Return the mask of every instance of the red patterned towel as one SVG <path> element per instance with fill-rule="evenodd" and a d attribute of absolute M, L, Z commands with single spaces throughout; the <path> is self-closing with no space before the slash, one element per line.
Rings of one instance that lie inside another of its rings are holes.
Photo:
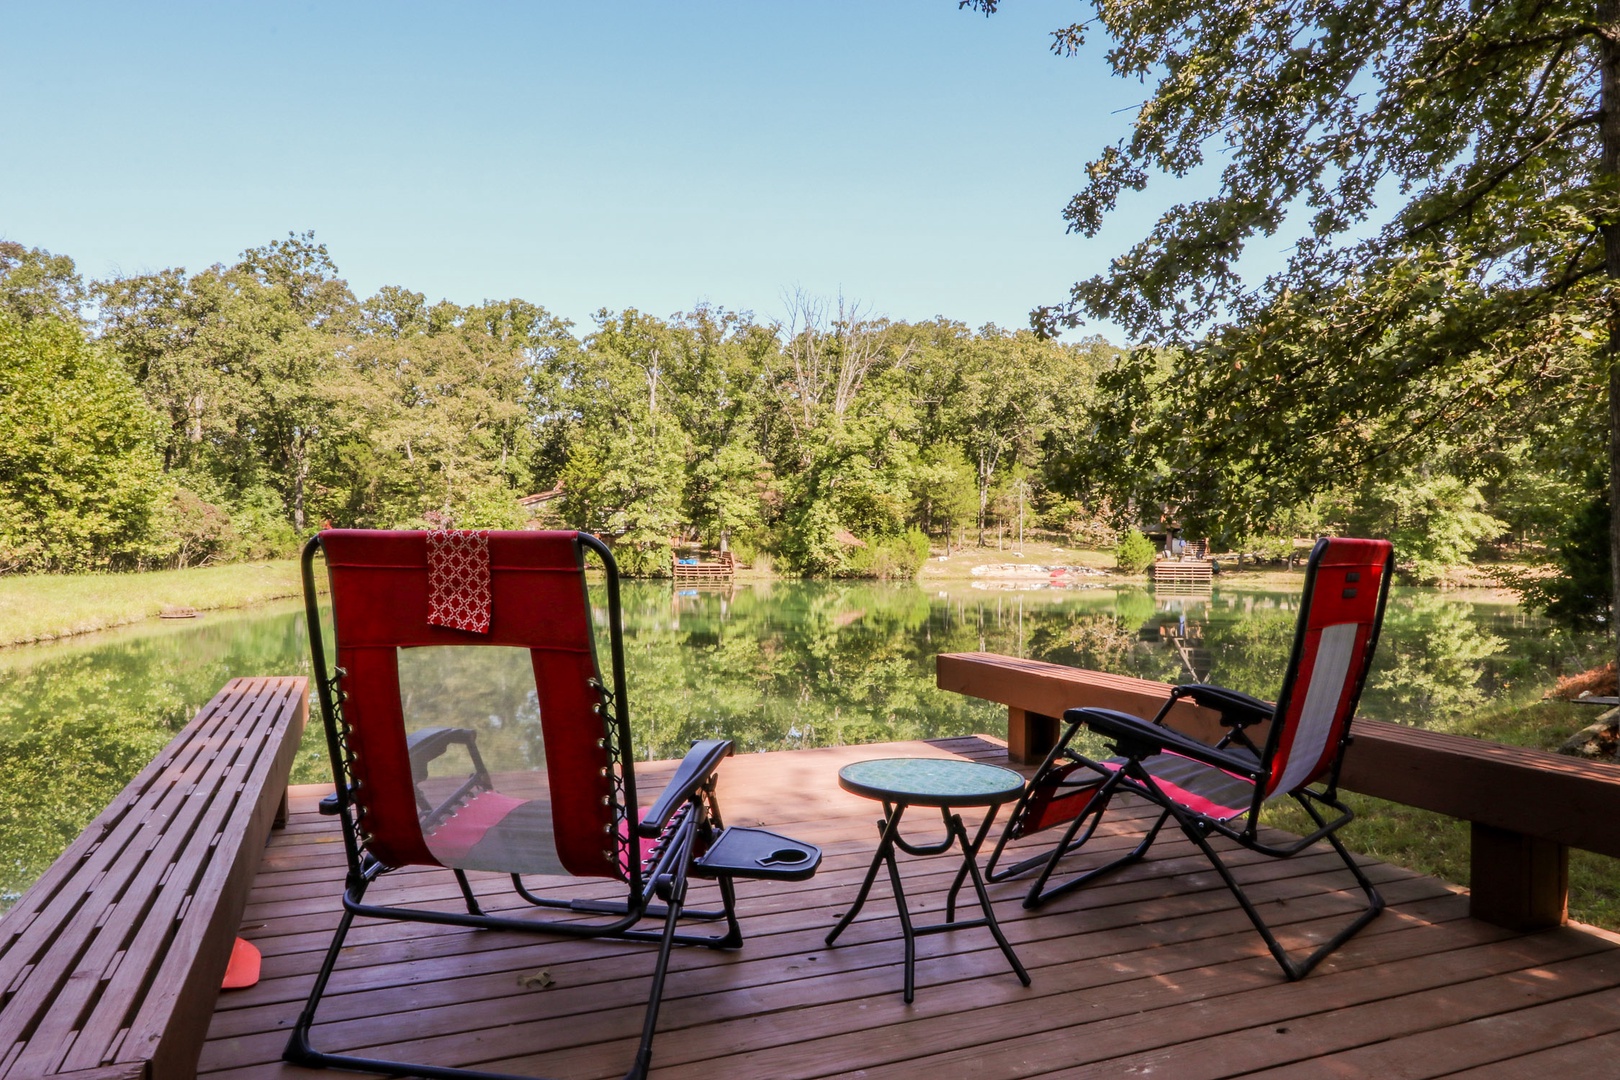
<path fill-rule="evenodd" d="M 487 530 L 433 530 L 426 535 L 430 591 L 428 623 L 482 634 L 489 631 L 491 615 L 491 579 Z"/>

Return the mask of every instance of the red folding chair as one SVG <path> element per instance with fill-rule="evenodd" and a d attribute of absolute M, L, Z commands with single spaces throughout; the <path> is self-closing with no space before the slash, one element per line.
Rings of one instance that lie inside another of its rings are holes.
<path fill-rule="evenodd" d="M 761 830 L 724 829 L 715 799 L 715 773 L 733 745 L 723 738 L 696 743 L 658 799 L 640 813 L 626 697 L 618 580 L 611 552 L 594 536 L 571 532 L 397 532 L 340 530 L 323 532 L 305 547 L 302 566 L 316 687 L 337 783 L 323 810 L 340 817 L 348 867 L 342 917 L 284 1056 L 293 1063 L 432 1077 L 494 1077 L 497 1073 L 315 1050 L 309 1034 L 355 916 L 654 942 L 658 947 L 641 1040 L 627 1078 L 645 1076 L 672 945 L 683 943 L 730 949 L 743 943 L 734 904 L 733 876 L 806 879 L 820 862 L 819 850 Z M 410 865 L 452 870 L 465 911 L 367 903 L 366 891 L 381 875 Z M 526 903 L 566 918 L 486 915 L 467 872 L 504 873 Z M 610 668 L 607 679 L 599 669 L 585 570 L 588 554 L 602 569 Z M 552 880 L 539 892 L 523 879 L 534 876 L 615 881 L 622 889 L 615 898 L 558 896 Z M 313 573 L 315 555 L 323 554 L 330 579 L 335 666 L 329 670 Z M 698 912 L 685 907 L 690 877 L 715 879 L 720 908 Z M 481 695 L 502 684 L 519 704 L 496 716 Z M 677 925 L 685 918 L 724 923 L 720 931 L 700 934 Z"/>
<path fill-rule="evenodd" d="M 1355 815 L 1338 799 L 1337 782 L 1352 718 L 1367 676 L 1379 634 L 1393 568 L 1392 546 L 1386 541 L 1323 538 L 1311 552 L 1289 664 L 1275 705 L 1209 683 L 1179 685 L 1151 721 L 1099 707 L 1066 710 L 1064 732 L 1028 785 L 989 862 L 986 877 L 995 882 L 1040 869 L 1023 903 L 1031 909 L 1143 857 L 1167 821 L 1173 821 L 1209 858 L 1290 980 L 1300 978 L 1379 913 L 1384 901 L 1336 835 Z M 1300 961 L 1288 955 L 1209 840 L 1214 834 L 1269 857 L 1290 857 L 1326 838 L 1365 895 L 1367 905 L 1347 927 Z M 1048 884 L 1060 863 L 1090 840 L 1111 800 L 1122 791 L 1142 797 L 1161 811 L 1138 844 L 1125 854 L 1054 885 Z M 1317 828 L 1297 840 L 1275 843 L 1260 838 L 1262 806 L 1285 794 L 1303 808 Z M 1218 713 L 1226 734 L 1214 747 L 1164 725 L 1174 704 L 1184 698 Z M 1064 830 L 1056 846 L 1002 868 L 1008 843 L 1061 825 Z M 1083 727 L 1109 739 L 1116 757 L 1092 761 L 1070 745 Z"/>

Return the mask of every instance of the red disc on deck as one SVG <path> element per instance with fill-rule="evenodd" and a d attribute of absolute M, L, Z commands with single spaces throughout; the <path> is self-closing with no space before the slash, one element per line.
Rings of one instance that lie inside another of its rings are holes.
<path fill-rule="evenodd" d="M 230 989 L 250 987 L 259 981 L 261 966 L 261 954 L 257 947 L 239 936 L 235 940 L 222 985 L 222 989 Z"/>

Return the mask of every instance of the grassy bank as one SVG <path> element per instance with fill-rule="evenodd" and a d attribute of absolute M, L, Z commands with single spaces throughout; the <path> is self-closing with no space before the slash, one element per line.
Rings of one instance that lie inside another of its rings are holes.
<path fill-rule="evenodd" d="M 936 546 L 917 577 L 924 586 L 993 579 L 994 574 L 975 573 L 975 568 L 1005 568 L 1036 565 L 1050 567 L 1084 567 L 1107 572 L 1110 578 L 1095 580 L 1098 585 L 1147 586 L 1152 581 L 1148 573 L 1128 574 L 1118 569 L 1113 552 L 1058 544 L 1046 539 L 1030 539 L 1020 545 L 1003 537 L 999 543 L 992 533 L 983 548 L 970 537 L 966 547 L 952 547 L 947 555 Z M 1261 568 L 1249 564 L 1239 569 L 1231 559 L 1220 558 L 1219 583 L 1253 588 L 1298 589 L 1303 578 L 1303 566 L 1290 569 L 1277 565 Z"/>
<path fill-rule="evenodd" d="M 133 574 L 0 576 L 0 646 L 46 641 L 158 617 L 167 609 L 190 608 L 199 611 L 247 606 L 300 593 L 296 559 Z"/>

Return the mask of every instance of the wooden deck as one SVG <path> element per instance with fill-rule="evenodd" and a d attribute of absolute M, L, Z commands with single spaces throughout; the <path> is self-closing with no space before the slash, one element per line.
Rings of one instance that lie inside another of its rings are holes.
<path fill-rule="evenodd" d="M 1228 892 L 1186 841 L 1164 837 L 1150 860 L 1032 914 L 1021 909 L 1017 881 L 990 887 L 1003 926 L 1034 980 L 1022 988 L 985 930 L 966 930 L 919 939 L 916 1004 L 902 1003 L 900 930 L 882 877 L 861 917 L 831 949 L 821 940 L 853 895 L 875 848 L 877 805 L 839 790 L 835 771 L 846 761 L 897 754 L 951 754 L 1006 764 L 1004 745 L 972 738 L 733 757 L 721 770 L 721 804 L 731 824 L 763 823 L 825 847 L 821 873 L 805 884 L 738 883 L 747 945 L 737 953 L 681 949 L 673 960 L 652 1063 L 658 1080 L 847 1077 L 882 1078 L 1125 1077 L 1462 1077 L 1501 1080 L 1557 1072 L 1569 1077 L 1620 1076 L 1620 939 L 1573 927 L 1520 935 L 1467 917 L 1467 897 L 1447 885 L 1388 865 L 1370 864 L 1390 909 L 1301 983 L 1287 984 Z M 314 1033 L 318 1046 L 355 1050 L 378 1047 L 417 1059 L 563 1078 L 621 1077 L 635 1047 L 653 955 L 643 946 L 365 921 L 356 927 Z M 271 839 L 241 931 L 264 951 L 262 982 L 221 996 L 201 1059 L 201 1075 L 221 1079 L 334 1077 L 282 1065 L 277 1059 L 338 915 L 342 857 L 336 823 L 314 812 L 321 788 L 294 788 L 290 825 Z M 1232 859 L 1288 945 L 1300 946 L 1328 932 L 1357 905 L 1321 856 L 1276 862 L 1237 852 Z M 936 918 L 953 864 L 937 858 L 901 863 L 913 907 L 925 922 Z M 406 871 L 388 888 L 424 901 L 454 897 L 448 873 Z M 525 989 L 520 980 L 544 970 L 552 985 Z M 673 765 L 643 768 L 652 789 Z M 1092 843 L 1116 847 L 1125 839 L 1106 834 Z"/>

